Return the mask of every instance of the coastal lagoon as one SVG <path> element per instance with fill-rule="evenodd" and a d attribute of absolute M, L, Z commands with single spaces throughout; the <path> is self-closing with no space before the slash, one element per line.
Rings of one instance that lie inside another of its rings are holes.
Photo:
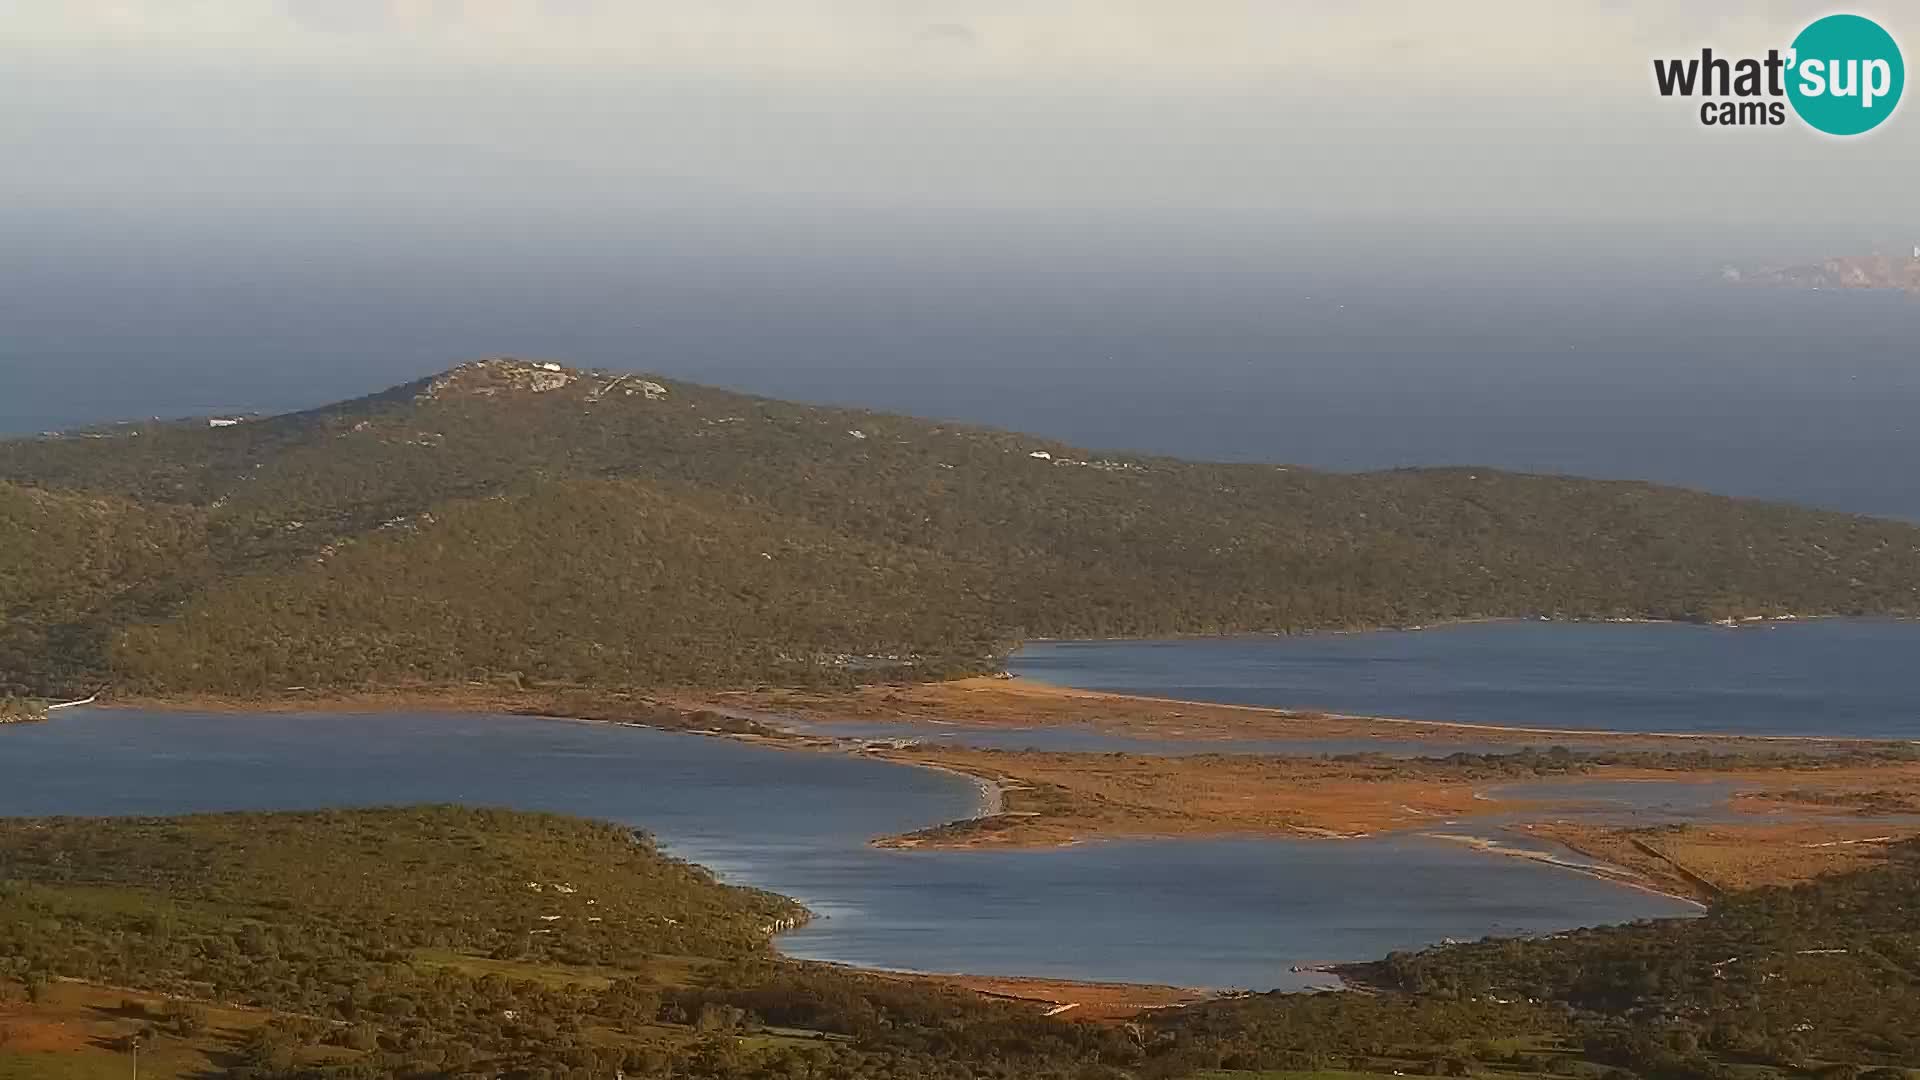
<path fill-rule="evenodd" d="M 1405 631 L 1144 641 L 1037 642 L 1011 657 L 1009 669 L 1021 677 L 1074 688 L 1227 704 L 1320 710 L 1334 713 L 1564 730 L 1920 739 L 1920 621 L 1825 619 L 1725 627 L 1664 623 L 1487 622 Z"/>
<path fill-rule="evenodd" d="M 1242 839 L 1103 842 L 1038 851 L 893 851 L 871 848 L 868 839 L 971 815 L 981 796 L 967 778 L 844 754 L 785 750 L 724 739 L 602 724 L 497 716 L 420 714 L 251 714 L 72 709 L 45 723 L 0 726 L 0 815 L 142 815 L 430 802 L 507 806 L 607 819 L 649 829 L 674 854 L 707 865 L 724 879 L 794 895 L 820 917 L 779 942 L 790 955 L 892 968 L 1264 989 L 1313 985 L 1325 980 L 1294 966 L 1358 960 L 1441 941 L 1694 913 L 1689 904 L 1524 860 L 1485 856 L 1459 846 L 1404 835 L 1352 841 Z"/>

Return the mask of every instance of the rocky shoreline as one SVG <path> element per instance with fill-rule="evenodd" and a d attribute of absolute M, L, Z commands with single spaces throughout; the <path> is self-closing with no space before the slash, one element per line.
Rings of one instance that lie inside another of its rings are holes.
<path fill-rule="evenodd" d="M 8 702 L 6 707 L 0 709 L 0 724 L 46 721 L 57 710 L 94 704 L 100 696 L 96 693 L 85 698 L 61 702 L 48 702 L 34 699 L 24 703 L 14 701 Z"/>

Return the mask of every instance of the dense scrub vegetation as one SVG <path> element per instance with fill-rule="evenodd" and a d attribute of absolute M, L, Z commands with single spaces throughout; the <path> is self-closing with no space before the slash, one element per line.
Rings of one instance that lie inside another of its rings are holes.
<path fill-rule="evenodd" d="M 261 1005 L 278 1015 L 226 1049 L 227 1075 L 248 1080 L 508 1077 L 520 1080 L 611 1076 L 701 1078 L 1162 1078 L 1236 1070 L 1319 1070 L 1707 1080 L 1805 1075 L 1905 1078 L 1897 1067 L 1920 1060 L 1920 850 L 1904 846 L 1875 870 L 1728 898 L 1704 917 L 1396 955 L 1354 971 L 1384 988 L 1377 994 L 1261 995 L 1145 1014 L 1123 1025 L 1076 1022 L 920 982 L 778 960 L 766 946 L 768 928 L 797 911 L 780 897 L 720 885 L 620 828 L 545 815 L 435 807 L 150 819 L 0 821 L 0 998 L 38 995 L 56 977 L 176 995 L 153 1019 L 153 1039 L 205 1038 L 206 1003 Z"/>
<path fill-rule="evenodd" d="M 773 928 L 804 913 L 782 897 L 717 884 L 702 870 L 661 856 L 645 839 L 613 826 L 546 815 L 441 807 L 207 816 L 160 819 L 0 820 L 0 994 L 62 978 L 274 1010 L 282 1017 L 234 1049 L 234 1077 L 607 1077 L 618 1067 L 637 1077 L 1063 1076 L 1069 1064 L 1138 1052 L 1121 1031 L 1049 1021 L 1032 1009 L 914 983 L 778 962 L 766 945 Z M 187 1036 L 184 1007 L 161 1016 L 154 1037 Z M 803 1037 L 768 1035 L 763 1023 L 805 1026 Z M 948 1063 L 963 1043 L 981 1064 L 965 1069 Z"/>
<path fill-rule="evenodd" d="M 1771 613 L 1920 613 L 1920 528 L 1629 483 L 1454 469 L 1339 475 L 1303 469 L 1099 455 L 1017 434 L 760 399 L 699 387 L 495 360 L 329 409 L 226 426 L 149 424 L 0 443 L 0 691 L 67 694 L 103 680 L 132 691 L 262 694 L 290 686 L 344 688 L 484 682 L 597 687 L 833 682 L 888 668 L 923 677 L 980 669 L 1019 637 L 1298 630 L 1501 616 L 1710 618 Z"/>
<path fill-rule="evenodd" d="M 204 512 L 188 506 L 141 504 L 120 496 L 59 494 L 0 482 L 0 698 L 33 693 L 45 687 L 71 691 L 103 677 L 108 665 L 109 640 L 116 626 L 143 619 L 163 617 L 210 574 L 205 545 Z"/>
<path fill-rule="evenodd" d="M 1892 1066 L 1920 1062 L 1920 846 L 1896 846 L 1884 867 L 1795 886 L 1753 890 L 1723 898 L 1703 919 L 1573 931 L 1539 940 L 1487 942 L 1390 957 L 1360 970 L 1368 978 L 1425 999 L 1551 1001 L 1604 1018 L 1583 1031 L 1587 1054 L 1655 1076 L 1714 1076 L 1716 1061 L 1731 1060 L 1794 1066 L 1809 1060 Z"/>
<path fill-rule="evenodd" d="M 166 819 L 73 819 L 47 824 L 0 818 L 0 877 L 56 887 L 109 885 L 165 895 L 183 920 L 196 909 L 213 916 L 220 932 L 243 935 L 242 947 L 193 956 L 193 926 L 153 937 L 152 945 L 175 953 L 149 957 L 159 968 L 196 971 L 202 984 L 235 986 L 276 977 L 260 951 L 275 911 L 298 907 L 301 925 L 325 938 L 306 945 L 370 960 L 416 948 L 443 948 L 588 965 L 631 965 L 662 951 L 725 958 L 759 955 L 772 925 L 803 914 L 790 900 L 754 890 L 720 887 L 703 869 L 661 856 L 645 838 L 618 827 L 556 816 L 430 807 L 411 810 L 209 815 Z M 39 927 L 14 955 L 64 947 Z M 277 1004 L 318 1009 L 325 1001 L 280 999 Z M 91 974 L 112 982 L 133 972 L 105 969 Z"/>

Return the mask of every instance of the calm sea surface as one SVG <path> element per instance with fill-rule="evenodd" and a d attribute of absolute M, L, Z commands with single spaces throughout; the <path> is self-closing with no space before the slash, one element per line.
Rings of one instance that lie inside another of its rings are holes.
<path fill-rule="evenodd" d="M 899 852 L 870 849 L 867 839 L 970 815 L 979 796 L 964 778 L 848 756 L 784 751 L 710 738 L 610 726 L 504 717 L 433 715 L 251 715 L 72 710 L 45 724 L 0 726 L 0 815 L 143 814 L 442 801 L 560 811 L 649 828 L 674 853 L 712 867 L 726 879 L 794 895 L 824 917 L 781 940 L 793 955 L 897 968 L 1263 988 L 1308 986 L 1313 978 L 1288 971 L 1295 964 L 1361 959 L 1440 941 L 1691 913 L 1691 906 L 1522 860 L 1482 856 L 1452 845 L 1403 836 L 1350 842 L 1259 840 L 1112 842 L 1033 852 Z"/>
<path fill-rule="evenodd" d="M 1030 645 L 1012 658 L 1008 668 L 1022 677 L 1078 688 L 1235 704 L 1318 709 L 1341 713 L 1576 730 L 1807 735 L 1920 740 L 1920 621 L 1815 620 L 1728 628 L 1672 624 L 1484 623 L 1403 632 L 1155 641 L 1044 642 Z"/>

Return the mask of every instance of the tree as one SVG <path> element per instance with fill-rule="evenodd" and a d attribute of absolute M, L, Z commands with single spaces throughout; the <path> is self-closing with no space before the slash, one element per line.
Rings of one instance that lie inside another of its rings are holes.
<path fill-rule="evenodd" d="M 255 1029 L 242 1044 L 240 1052 L 243 1060 L 250 1066 L 271 1073 L 284 1072 L 292 1067 L 294 1059 L 294 1048 L 283 1034 L 267 1025 Z"/>
<path fill-rule="evenodd" d="M 191 1038 L 206 1031 L 209 1025 L 209 1014 L 206 1008 L 198 1004 L 177 999 L 168 1002 L 163 1011 L 163 1018 L 176 1034 L 184 1038 Z"/>

